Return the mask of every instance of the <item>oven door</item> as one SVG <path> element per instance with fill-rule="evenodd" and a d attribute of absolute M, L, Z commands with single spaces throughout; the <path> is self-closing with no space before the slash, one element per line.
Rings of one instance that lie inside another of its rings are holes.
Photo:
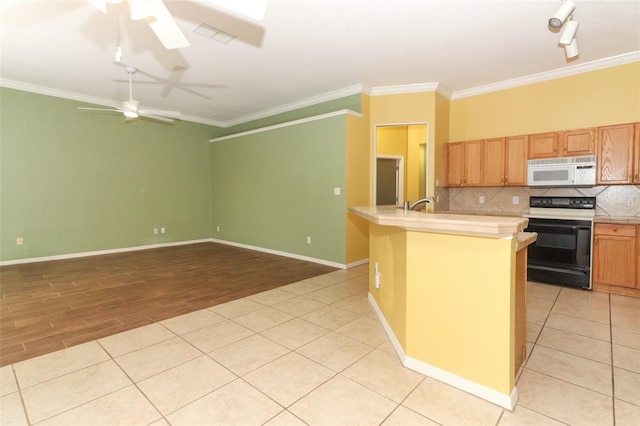
<path fill-rule="evenodd" d="M 547 282 L 586 288 L 591 288 L 591 244 L 592 222 L 583 220 L 543 219 L 530 218 L 528 227 L 525 231 L 538 233 L 537 241 L 528 248 L 528 276 L 530 280 Z"/>

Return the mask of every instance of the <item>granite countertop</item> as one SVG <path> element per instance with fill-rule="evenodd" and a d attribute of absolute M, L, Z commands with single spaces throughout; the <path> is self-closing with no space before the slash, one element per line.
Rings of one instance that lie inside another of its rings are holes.
<path fill-rule="evenodd" d="M 524 212 L 519 212 L 497 211 L 438 211 L 435 213 L 442 214 L 459 214 L 463 215 L 486 216 L 491 216 L 512 217 L 523 217 Z"/>
<path fill-rule="evenodd" d="M 517 235 L 517 246 L 516 251 L 518 251 L 524 248 L 533 243 L 537 240 L 538 234 L 534 232 L 519 232 Z"/>
<path fill-rule="evenodd" d="M 439 211 L 438 214 L 458 214 L 469 215 L 492 216 L 521 217 L 529 212 L 528 210 L 520 212 L 492 211 Z M 594 223 L 608 223 L 621 224 L 640 225 L 640 216 L 594 216 Z"/>
<path fill-rule="evenodd" d="M 414 231 L 440 232 L 444 233 L 468 235 L 478 235 L 497 238 L 512 236 L 521 232 L 527 227 L 528 219 L 520 216 L 514 217 L 458 214 L 448 213 L 426 213 L 414 211 L 405 211 L 394 206 L 365 206 L 348 208 L 350 212 L 379 225 L 394 226 Z"/>
<path fill-rule="evenodd" d="M 594 216 L 594 223 L 604 223 L 623 224 L 636 225 L 640 225 L 640 216 L 621 217 L 609 216 Z"/>

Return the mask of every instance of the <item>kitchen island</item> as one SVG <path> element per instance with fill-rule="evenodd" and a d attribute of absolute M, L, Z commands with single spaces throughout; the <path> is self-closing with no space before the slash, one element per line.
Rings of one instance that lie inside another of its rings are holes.
<path fill-rule="evenodd" d="M 511 410 L 517 401 L 515 382 L 516 374 L 525 356 L 526 326 L 526 247 L 535 240 L 536 235 L 523 232 L 528 222 L 527 218 L 424 213 L 399 209 L 395 207 L 350 207 L 350 212 L 369 221 L 369 261 L 370 269 L 369 298 L 403 364 L 408 367 Z"/>

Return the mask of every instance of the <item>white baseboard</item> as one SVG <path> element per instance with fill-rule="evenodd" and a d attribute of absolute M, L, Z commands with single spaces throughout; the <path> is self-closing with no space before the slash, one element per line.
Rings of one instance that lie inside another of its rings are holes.
<path fill-rule="evenodd" d="M 370 261 L 369 260 L 368 258 L 364 258 L 366 259 L 359 260 L 355 262 L 350 263 L 346 265 L 346 269 L 348 269 L 359 266 L 365 264 L 366 264 Z"/>
<path fill-rule="evenodd" d="M 127 252 L 144 250 L 174 246 L 186 245 L 207 242 L 211 242 L 211 239 L 201 239 L 195 240 L 156 244 L 130 247 L 102 250 L 87 252 L 74 253 L 41 257 L 18 259 L 14 260 L 0 261 L 0 266 L 4 266 L 29 263 L 41 262 L 59 260 L 78 258 L 101 255 L 108 254 L 122 253 Z"/>
<path fill-rule="evenodd" d="M 296 259 L 310 262 L 341 269 L 346 269 L 347 266 L 344 264 L 328 261 L 323 259 L 314 258 L 276 250 L 255 246 L 223 240 L 211 239 L 212 242 L 258 251 L 282 256 Z"/>
<path fill-rule="evenodd" d="M 0 266 L 4 266 L 31 263 L 78 258 L 108 254 L 112 254 L 166 247 L 194 244 L 198 243 L 211 242 L 233 246 L 282 256 L 310 262 L 341 269 L 345 269 L 367 263 L 368 259 L 352 263 L 347 265 L 315 258 L 254 246 L 223 240 L 209 238 L 203 239 L 177 242 L 156 244 L 140 246 L 75 253 L 42 257 L 18 259 L 14 260 L 0 261 Z"/>
<path fill-rule="evenodd" d="M 369 293 L 368 298 L 403 365 L 410 369 L 447 384 L 497 405 L 510 411 L 514 409 L 517 402 L 518 396 L 516 387 L 514 387 L 510 395 L 502 393 L 488 387 L 432 365 L 423 361 L 407 356 L 381 311 L 371 293 Z"/>

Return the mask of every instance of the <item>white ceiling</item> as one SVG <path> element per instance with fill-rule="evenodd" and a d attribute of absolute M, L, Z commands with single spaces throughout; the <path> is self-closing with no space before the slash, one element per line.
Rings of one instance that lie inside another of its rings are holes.
<path fill-rule="evenodd" d="M 127 5 L 111 6 L 106 16 L 83 0 L 58 1 L 1 0 L 0 85 L 119 106 L 128 96 L 127 76 L 122 67 L 114 63 L 118 34 L 123 53 L 121 61 L 141 70 L 134 77 L 133 95 L 144 107 L 181 111 L 185 120 L 227 126 L 312 102 L 383 87 L 439 83 L 439 89 L 459 96 L 473 89 L 510 80 L 523 81 L 541 73 L 565 73 L 589 67 L 640 60 L 640 1 L 577 1 L 573 18 L 581 23 L 577 35 L 581 53 L 578 59 L 567 61 L 562 47 L 558 45 L 559 32 L 548 27 L 547 21 L 560 5 L 560 0 L 508 1 L 444 0 L 269 0 L 264 21 L 243 19 L 193 1 L 164 0 L 192 45 L 180 50 L 166 50 L 144 21 L 130 21 Z M 222 44 L 192 32 L 201 22 L 236 36 L 229 44 Z"/>

